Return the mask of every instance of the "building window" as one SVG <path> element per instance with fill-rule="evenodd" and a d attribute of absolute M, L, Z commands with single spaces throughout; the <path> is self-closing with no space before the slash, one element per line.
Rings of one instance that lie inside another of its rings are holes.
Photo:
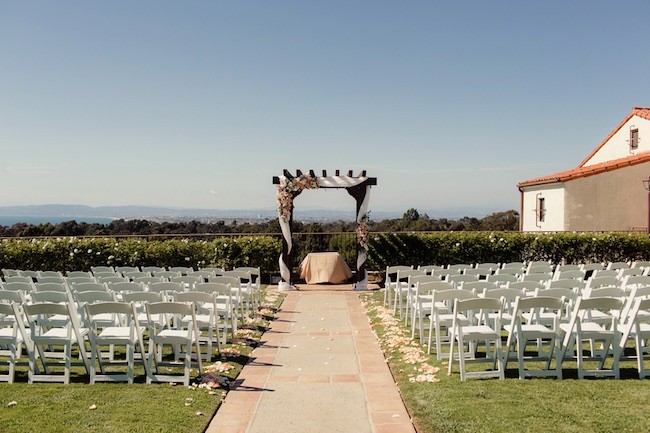
<path fill-rule="evenodd" d="M 633 126 L 630 129 L 629 141 L 630 151 L 632 151 L 638 149 L 639 141 L 639 131 L 637 127 Z"/>
<path fill-rule="evenodd" d="M 537 214 L 538 222 L 544 222 L 545 220 L 546 209 L 545 206 L 545 198 L 541 197 L 538 197 L 537 202 Z"/>

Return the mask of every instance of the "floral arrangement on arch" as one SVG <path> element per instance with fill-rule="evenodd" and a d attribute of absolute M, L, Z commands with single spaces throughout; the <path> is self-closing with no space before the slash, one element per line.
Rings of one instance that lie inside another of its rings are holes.
<path fill-rule="evenodd" d="M 280 218 L 285 221 L 288 221 L 293 209 L 293 199 L 301 192 L 306 189 L 314 189 L 318 188 L 317 179 L 309 174 L 302 174 L 300 176 L 288 179 L 289 178 L 282 178 L 277 188 L 278 204 L 278 210 Z"/>
<path fill-rule="evenodd" d="M 357 241 L 362 248 L 368 250 L 368 246 L 369 234 L 367 223 L 367 216 L 364 216 L 361 221 L 356 224 L 355 230 Z"/>

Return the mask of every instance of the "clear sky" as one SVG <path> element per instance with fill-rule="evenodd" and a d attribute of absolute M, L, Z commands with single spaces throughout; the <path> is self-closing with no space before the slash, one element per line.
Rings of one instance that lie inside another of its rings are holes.
<path fill-rule="evenodd" d="M 650 4 L 647 0 L 443 1 L 268 0 L 250 1 L 0 1 L 0 205 L 51 204 L 142 205 L 228 209 L 275 208 L 273 177 L 286 169 L 366 170 L 379 181 L 371 193 L 370 208 L 378 211 L 431 210 L 452 208 L 519 209 L 518 181 L 575 167 L 636 105 L 650 106 L 648 39 Z M 343 191 L 306 191 L 295 202 L 301 208 L 354 209 L 354 201 Z"/>

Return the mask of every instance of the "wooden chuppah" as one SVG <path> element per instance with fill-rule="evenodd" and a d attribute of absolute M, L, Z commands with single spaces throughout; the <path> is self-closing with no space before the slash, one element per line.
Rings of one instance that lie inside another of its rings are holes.
<path fill-rule="evenodd" d="M 304 189 L 329 188 L 344 188 L 356 201 L 356 224 L 357 250 L 356 279 L 355 290 L 363 290 L 367 289 L 367 280 L 366 263 L 368 247 L 368 239 L 367 220 L 369 193 L 371 186 L 377 185 L 377 178 L 366 177 L 366 170 L 362 171 L 358 176 L 354 176 L 352 169 L 344 176 L 337 169 L 334 176 L 328 176 L 326 170 L 322 170 L 322 176 L 317 176 L 312 169 L 307 173 L 297 170 L 295 176 L 285 169 L 282 176 L 273 177 L 273 184 L 277 185 L 278 205 L 278 215 L 283 237 L 282 253 L 279 260 L 281 279 L 279 286 L 280 290 L 293 290 L 293 270 L 294 253 L 291 228 L 293 223 L 293 201 Z"/>

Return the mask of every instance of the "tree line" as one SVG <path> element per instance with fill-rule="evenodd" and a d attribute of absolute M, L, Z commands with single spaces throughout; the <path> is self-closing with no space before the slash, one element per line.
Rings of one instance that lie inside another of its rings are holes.
<path fill-rule="evenodd" d="M 233 221 L 228 224 L 224 221 L 206 222 L 195 220 L 183 222 L 160 222 L 138 219 L 129 220 L 117 219 L 108 224 L 68 221 L 57 224 L 46 223 L 35 225 L 24 223 L 18 223 L 11 226 L 0 226 L 0 237 L 78 236 L 90 236 L 99 237 L 104 236 L 137 235 L 143 236 L 150 235 L 216 234 L 232 234 L 281 233 L 278 219 L 256 222 L 241 222 Z M 513 210 L 494 213 L 483 218 L 465 217 L 458 219 L 434 219 L 425 214 L 420 214 L 417 209 L 411 208 L 405 212 L 401 218 L 373 221 L 371 217 L 367 223 L 369 230 L 375 232 L 419 231 L 423 232 L 446 231 L 515 231 L 519 229 L 519 213 Z M 356 223 L 341 220 L 331 222 L 294 222 L 293 231 L 297 233 L 328 232 L 353 232 Z"/>

